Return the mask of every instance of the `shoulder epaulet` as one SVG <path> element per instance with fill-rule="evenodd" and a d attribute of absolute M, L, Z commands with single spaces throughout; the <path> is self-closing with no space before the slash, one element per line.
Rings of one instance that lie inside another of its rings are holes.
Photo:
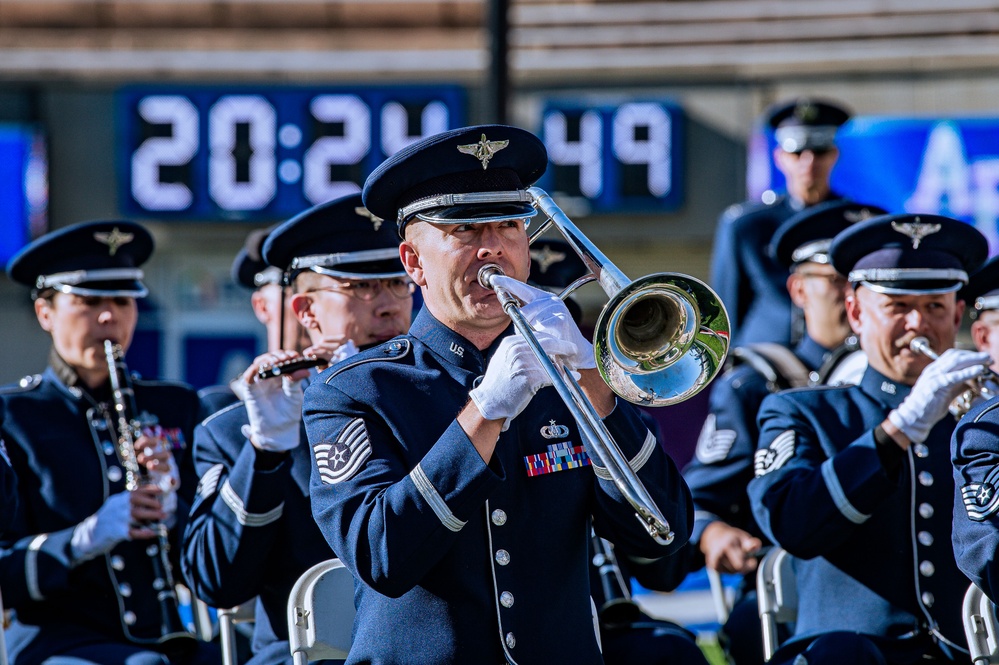
<path fill-rule="evenodd" d="M 406 338 L 396 338 L 365 351 L 339 363 L 329 370 L 329 375 L 325 377 L 324 383 L 328 384 L 333 378 L 343 372 L 355 367 L 372 362 L 397 361 L 403 359 L 409 352 L 412 347 L 410 340 Z"/>
<path fill-rule="evenodd" d="M 206 426 L 211 422 L 226 413 L 245 406 L 241 400 L 228 405 L 209 415 L 200 423 L 202 426 Z"/>
<path fill-rule="evenodd" d="M 0 386 L 0 393 L 5 393 L 22 392 L 32 390 L 38 387 L 42 384 L 42 374 L 35 374 L 33 375 L 27 375 L 20 379 L 17 383 Z"/>

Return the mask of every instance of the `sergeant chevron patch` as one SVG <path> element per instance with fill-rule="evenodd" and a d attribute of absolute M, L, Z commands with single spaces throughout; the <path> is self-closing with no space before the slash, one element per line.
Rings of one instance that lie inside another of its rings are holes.
<path fill-rule="evenodd" d="M 698 439 L 695 452 L 697 459 L 704 464 L 712 464 L 724 460 L 728 455 L 736 439 L 737 434 L 734 430 L 726 429 L 716 430 L 716 418 L 715 414 L 709 414 L 705 421 L 704 425 Z"/>
<path fill-rule="evenodd" d="M 984 521 L 999 510 L 999 495 L 996 491 L 996 483 L 999 478 L 999 465 L 992 468 L 981 482 L 973 482 L 963 485 L 961 489 L 962 499 L 970 520 L 979 522 Z"/>
<path fill-rule="evenodd" d="M 225 467 L 222 463 L 218 463 L 209 468 L 202 476 L 197 487 L 197 494 L 203 498 L 207 498 L 215 492 L 221 475 Z"/>
<path fill-rule="evenodd" d="M 322 482 L 326 484 L 334 484 L 350 479 L 357 473 L 371 454 L 370 444 L 363 419 L 357 418 L 349 423 L 333 443 L 321 443 L 314 446 L 314 453 L 316 462 Z"/>
<path fill-rule="evenodd" d="M 776 437 L 768 448 L 757 450 L 754 455 L 754 469 L 755 477 L 760 477 L 782 467 L 793 456 L 795 448 L 795 434 L 793 430 L 787 430 Z"/>

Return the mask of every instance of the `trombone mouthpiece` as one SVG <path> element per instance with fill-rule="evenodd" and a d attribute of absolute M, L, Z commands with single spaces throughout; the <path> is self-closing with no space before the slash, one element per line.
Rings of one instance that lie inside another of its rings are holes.
<path fill-rule="evenodd" d="M 488 289 L 492 289 L 491 278 L 496 275 L 503 275 L 504 273 L 500 267 L 496 264 L 486 264 L 480 268 L 477 274 L 477 280 L 482 287 Z"/>

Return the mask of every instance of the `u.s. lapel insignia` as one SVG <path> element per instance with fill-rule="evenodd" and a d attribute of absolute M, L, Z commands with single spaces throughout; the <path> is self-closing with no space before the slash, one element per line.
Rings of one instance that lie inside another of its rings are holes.
<path fill-rule="evenodd" d="M 546 439 L 560 439 L 568 437 L 570 432 L 568 427 L 564 425 L 557 425 L 555 420 L 550 420 L 549 425 L 543 426 L 540 430 L 541 436 Z"/>
<path fill-rule="evenodd" d="M 793 430 L 787 430 L 776 437 L 768 447 L 756 451 L 754 455 L 754 469 L 755 477 L 760 477 L 781 468 L 793 456 L 795 448 L 795 434 Z"/>
<path fill-rule="evenodd" d="M 371 448 L 363 419 L 357 418 L 349 423 L 332 443 L 321 443 L 314 446 L 314 455 L 321 480 L 325 484 L 334 484 L 350 479 L 360 470 L 364 463 L 371 456 Z"/>
<path fill-rule="evenodd" d="M 373 214 L 366 208 L 362 206 L 359 206 L 354 208 L 355 213 L 359 216 L 367 218 L 371 221 L 375 232 L 379 231 L 380 227 L 384 221 L 383 219 Z"/>
<path fill-rule="evenodd" d="M 486 170 L 489 162 L 495 154 L 509 145 L 509 140 L 493 141 L 489 141 L 484 133 L 483 133 L 479 142 L 470 144 L 456 146 L 459 152 L 473 156 L 480 161 L 484 170 Z"/>
<path fill-rule="evenodd" d="M 894 221 L 890 224 L 894 230 L 908 237 L 912 240 L 912 249 L 918 249 L 922 239 L 929 235 L 939 232 L 941 229 L 941 224 L 931 224 L 922 222 L 918 216 L 911 222 L 900 223 Z"/>
<path fill-rule="evenodd" d="M 134 234 L 121 232 L 116 225 L 110 232 L 95 232 L 93 236 L 95 240 L 108 246 L 110 256 L 114 256 L 118 249 L 122 246 L 130 242 L 134 239 Z"/>
<path fill-rule="evenodd" d="M 973 482 L 963 485 L 961 489 L 962 499 L 969 518 L 973 521 L 982 522 L 999 511 L 999 495 L 996 491 L 996 485 L 999 480 L 999 465 L 992 468 L 981 482 Z"/>
<path fill-rule="evenodd" d="M 716 429 L 716 418 L 715 414 L 709 414 L 703 426 L 696 445 L 695 454 L 698 460 L 704 464 L 713 464 L 721 461 L 726 458 L 735 442 L 737 435 L 735 431 L 730 429 Z"/>
<path fill-rule="evenodd" d="M 566 256 L 565 252 L 560 252 L 553 250 L 549 246 L 545 246 L 539 250 L 532 250 L 530 253 L 531 258 L 537 265 L 541 273 L 546 273 L 549 267 L 564 260 Z"/>
<path fill-rule="evenodd" d="M 524 460 L 528 476 L 532 477 L 575 468 L 592 465 L 583 445 L 572 446 L 568 441 L 558 443 L 549 445 L 546 453 L 525 456 Z"/>

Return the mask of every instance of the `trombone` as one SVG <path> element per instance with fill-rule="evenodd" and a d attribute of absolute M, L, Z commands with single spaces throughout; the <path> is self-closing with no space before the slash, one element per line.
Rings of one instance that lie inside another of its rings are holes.
<path fill-rule="evenodd" d="M 680 403 L 701 391 L 722 368 L 729 348 L 729 319 L 721 301 L 707 285 L 691 277 L 674 273 L 657 273 L 631 281 L 588 240 L 543 189 L 532 187 L 527 190 L 533 205 L 547 217 L 531 238 L 532 243 L 554 224 L 591 272 L 573 282 L 558 295 L 562 299 L 589 281 L 598 281 L 609 297 L 597 321 L 593 343 L 598 371 L 611 390 L 627 401 L 644 406 L 660 406 Z M 518 332 L 524 337 L 576 421 L 589 454 L 605 468 L 651 537 L 662 545 L 671 543 L 675 534 L 569 370 L 548 357 L 520 309 L 521 303 L 509 292 L 491 282 L 493 277 L 503 273 L 499 267 L 491 263 L 479 269 L 478 282 L 493 291 Z"/>

